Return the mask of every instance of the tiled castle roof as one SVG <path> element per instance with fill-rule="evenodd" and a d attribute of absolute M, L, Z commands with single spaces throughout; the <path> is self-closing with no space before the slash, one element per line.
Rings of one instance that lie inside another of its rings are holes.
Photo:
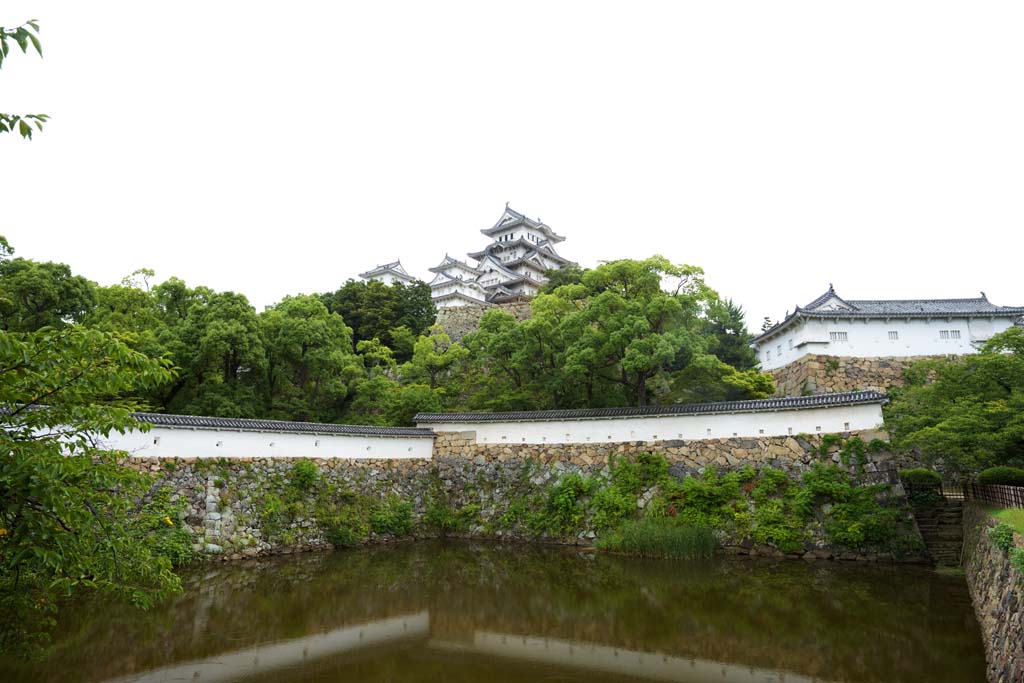
<path fill-rule="evenodd" d="M 132 415 L 139 421 L 150 423 L 159 427 L 205 429 L 227 429 L 249 431 L 311 433 L 382 437 L 395 436 L 432 438 L 435 434 L 430 429 L 399 427 L 389 427 L 268 420 L 161 414 L 157 413 L 136 413 Z"/>
<path fill-rule="evenodd" d="M 831 285 L 825 293 L 803 307 L 798 306 L 786 318 L 755 338 L 753 344 L 770 337 L 789 326 L 797 318 L 841 319 L 858 318 L 898 318 L 959 317 L 1003 317 L 1018 318 L 1024 315 L 1024 307 L 997 306 L 989 301 L 983 291 L 980 297 L 956 299 L 863 300 L 841 299 Z M 831 302 L 829 309 L 822 307 Z"/>
<path fill-rule="evenodd" d="M 419 413 L 413 420 L 418 424 L 543 421 L 603 419 L 608 418 L 652 417 L 758 412 L 766 412 L 887 402 L 888 398 L 884 393 L 872 391 L 811 395 L 809 396 L 694 404 L 678 404 L 638 408 L 581 409 L 484 413 Z"/>

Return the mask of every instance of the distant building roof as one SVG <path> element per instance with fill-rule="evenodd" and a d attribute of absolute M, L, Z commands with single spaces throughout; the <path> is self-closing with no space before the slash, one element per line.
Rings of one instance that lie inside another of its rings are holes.
<path fill-rule="evenodd" d="M 441 263 L 437 266 L 427 269 L 431 272 L 438 273 L 442 273 L 446 270 L 453 268 L 460 268 L 476 274 L 482 274 L 483 271 L 473 267 L 462 261 L 452 258 L 447 253 Z"/>
<path fill-rule="evenodd" d="M 798 318 L 837 319 L 860 318 L 932 318 L 955 317 L 1006 317 L 1017 318 L 1024 314 L 1024 307 L 1006 307 L 992 304 L 983 292 L 978 298 L 950 299 L 870 300 L 856 300 L 840 298 L 831 284 L 827 291 L 804 307 L 797 306 L 787 317 L 754 339 L 753 344 L 773 336 L 788 327 Z"/>
<path fill-rule="evenodd" d="M 413 419 L 418 424 L 502 422 L 581 420 L 613 418 L 674 416 L 780 411 L 864 404 L 883 403 L 888 400 L 887 395 L 874 391 L 865 391 L 770 399 L 693 404 L 678 404 L 639 408 L 617 408 L 506 412 L 488 413 L 419 413 Z"/>
<path fill-rule="evenodd" d="M 416 278 L 410 275 L 404 268 L 399 260 L 388 264 L 380 265 L 366 272 L 359 274 L 359 277 L 369 280 L 376 276 L 388 273 L 399 279 L 406 280 L 412 282 L 416 281 Z"/>
<path fill-rule="evenodd" d="M 542 232 L 552 243 L 563 242 L 565 238 L 555 233 L 550 227 L 538 220 L 533 220 L 518 212 L 512 209 L 506 204 L 503 214 L 495 224 L 490 228 L 480 230 L 484 235 L 491 236 L 496 233 L 521 224 Z"/>
<path fill-rule="evenodd" d="M 136 413 L 132 415 L 140 422 L 147 422 L 160 427 L 194 429 L 226 429 L 247 431 L 313 433 L 380 437 L 397 436 L 430 438 L 435 435 L 431 430 L 419 428 L 335 424 L 252 419 L 230 418 L 149 413 Z"/>

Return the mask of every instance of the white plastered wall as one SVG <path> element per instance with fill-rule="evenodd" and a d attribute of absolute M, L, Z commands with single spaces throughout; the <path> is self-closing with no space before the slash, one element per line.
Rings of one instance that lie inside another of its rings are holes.
<path fill-rule="evenodd" d="M 364 458 L 385 459 L 432 458 L 433 439 L 429 437 L 376 436 L 237 430 L 154 426 L 149 432 L 132 431 L 122 435 L 114 433 L 100 443 L 110 450 L 123 450 L 136 457 L 229 458 L 245 457 L 260 458 L 272 457 L 346 459 Z"/>
<path fill-rule="evenodd" d="M 419 427 L 431 428 L 436 432 L 476 432 L 476 443 L 498 443 L 557 444 L 641 441 L 689 440 L 826 433 L 876 429 L 883 423 L 880 403 L 765 412 L 614 418 L 575 420 L 488 422 L 418 423 Z"/>
<path fill-rule="evenodd" d="M 1010 318 L 894 319 L 888 321 L 872 319 L 838 320 L 806 319 L 798 322 L 779 334 L 757 344 L 757 353 L 763 370 L 777 369 L 806 355 L 817 354 L 835 356 L 866 357 L 894 357 L 960 355 L 976 353 L 978 344 L 1014 325 Z M 830 332 L 846 332 L 847 341 L 831 341 Z M 896 332 L 896 339 L 890 339 L 890 332 Z M 945 340 L 942 331 L 951 332 Z M 959 338 L 954 338 L 954 331 L 959 332 Z"/>

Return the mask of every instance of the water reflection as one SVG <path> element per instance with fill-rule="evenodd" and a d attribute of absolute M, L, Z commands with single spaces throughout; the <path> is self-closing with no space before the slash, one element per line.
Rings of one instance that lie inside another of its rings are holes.
<path fill-rule="evenodd" d="M 984 681 L 984 653 L 963 580 L 909 567 L 871 567 L 824 563 L 729 561 L 686 563 L 637 560 L 564 550 L 463 543 L 421 543 L 399 546 L 208 567 L 189 576 L 187 593 L 161 609 L 143 614 L 120 606 L 84 605 L 70 613 L 51 658 L 34 666 L 0 663 L 0 681 L 413 681 L 446 680 L 459 681 L 602 680 L 741 681 L 825 681 L 950 683 Z"/>

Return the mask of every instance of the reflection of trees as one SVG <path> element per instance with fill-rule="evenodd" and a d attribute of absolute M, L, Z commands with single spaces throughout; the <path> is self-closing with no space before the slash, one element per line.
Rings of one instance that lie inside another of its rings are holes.
<path fill-rule="evenodd" d="M 91 680 L 337 628 L 429 609 L 433 637 L 455 642 L 469 642 L 477 630 L 540 636 L 790 671 L 837 680 L 875 681 L 912 679 L 909 672 L 936 671 L 962 681 L 979 668 L 980 643 L 963 636 L 976 628 L 963 582 L 913 568 L 791 562 L 721 561 L 702 563 L 662 562 L 522 546 L 432 542 L 198 568 L 189 578 L 186 594 L 168 606 L 145 614 L 118 607 L 81 605 L 48 664 L 61 680 Z"/>

